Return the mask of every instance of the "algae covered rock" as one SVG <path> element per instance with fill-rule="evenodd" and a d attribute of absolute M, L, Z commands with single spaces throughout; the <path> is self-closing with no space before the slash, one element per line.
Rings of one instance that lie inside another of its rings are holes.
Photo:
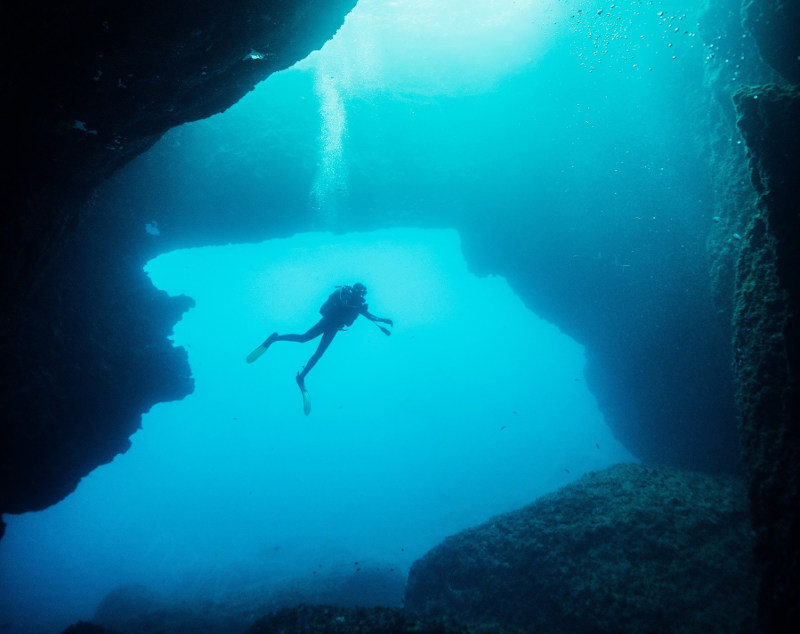
<path fill-rule="evenodd" d="M 468 623 L 502 624 L 532 632 L 755 632 L 757 583 L 752 560 L 752 541 L 745 486 L 738 479 L 623 463 L 602 472 L 591 473 L 572 484 L 520 510 L 497 517 L 480 526 L 450 537 L 412 566 L 406 592 L 406 608 L 428 617 L 448 616 Z"/>

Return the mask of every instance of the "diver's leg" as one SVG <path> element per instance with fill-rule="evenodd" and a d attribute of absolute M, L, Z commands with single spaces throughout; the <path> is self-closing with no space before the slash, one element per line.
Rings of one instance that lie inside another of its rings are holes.
<path fill-rule="evenodd" d="M 279 336 L 277 332 L 273 332 L 261 345 L 266 350 L 277 338 Z"/>
<path fill-rule="evenodd" d="M 336 329 L 328 329 L 323 331 L 321 339 L 317 349 L 305 366 L 301 372 L 299 372 L 297 377 L 298 383 L 302 384 L 306 375 L 307 375 L 323 354 L 334 338 L 338 330 Z"/>
<path fill-rule="evenodd" d="M 246 358 L 247 363 L 252 363 L 258 359 L 278 337 L 278 333 L 272 333 L 266 340 L 252 351 Z"/>
<path fill-rule="evenodd" d="M 286 341 L 303 343 L 311 340 L 317 337 L 324 332 L 325 328 L 324 318 L 322 319 L 303 334 L 293 334 L 279 335 L 275 333 L 268 338 L 268 342 L 271 338 L 270 344 L 274 341 Z"/>
<path fill-rule="evenodd" d="M 330 344 L 338 331 L 337 328 L 329 326 L 323 329 L 322 336 L 316 351 L 309 360 L 301 372 L 297 372 L 296 381 L 301 391 L 303 398 L 304 413 L 309 416 L 310 410 L 310 397 L 304 382 L 305 377 L 314 366 Z"/>

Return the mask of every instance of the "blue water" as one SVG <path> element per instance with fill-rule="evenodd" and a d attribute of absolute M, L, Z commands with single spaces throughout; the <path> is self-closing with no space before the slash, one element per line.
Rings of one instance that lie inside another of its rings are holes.
<path fill-rule="evenodd" d="M 528 503 L 589 471 L 636 458 L 613 438 L 583 380 L 583 347 L 529 310 L 503 277 L 473 275 L 466 264 L 458 219 L 492 214 L 516 214 L 519 243 L 534 234 L 546 259 L 546 232 L 555 223 L 575 227 L 575 257 L 614 262 L 621 272 L 646 258 L 645 248 L 624 250 L 625 236 L 656 236 L 666 216 L 674 233 L 690 236 L 702 183 L 690 179 L 696 135 L 682 88 L 699 66 L 702 48 L 693 31 L 697 17 L 659 2 L 567 3 L 558 0 L 390 3 L 362 0 L 334 40 L 295 67 L 271 77 L 225 114 L 175 130 L 107 185 L 99 204 L 128 206 L 149 219 L 136 234 L 157 255 L 144 268 L 155 286 L 197 302 L 174 328 L 174 344 L 188 350 L 196 391 L 180 402 L 158 404 L 145 414 L 129 451 L 86 477 L 70 497 L 43 512 L 7 517 L 8 529 L 0 545 L 0 622 L 14 631 L 52 630 L 91 616 L 102 596 L 120 584 L 139 583 L 166 597 L 216 598 L 230 590 L 330 570 L 355 560 L 406 569 L 447 535 Z M 306 418 L 294 378 L 317 344 L 277 343 L 252 366 L 243 359 L 270 332 L 303 332 L 318 319 L 318 308 L 337 284 L 365 282 L 371 312 L 395 320 L 390 338 L 362 318 L 339 336 L 307 379 L 313 410 Z M 294 233 L 298 217 L 309 232 Z"/>

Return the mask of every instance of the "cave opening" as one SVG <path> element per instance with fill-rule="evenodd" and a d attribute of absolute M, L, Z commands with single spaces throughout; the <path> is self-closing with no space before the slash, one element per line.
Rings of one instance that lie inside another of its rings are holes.
<path fill-rule="evenodd" d="M 703 304 L 705 234 L 710 216 L 696 146 L 700 126 L 682 88 L 700 72 L 691 17 L 658 4 L 573 10 L 557 1 L 456 3 L 388 3 L 362 1 L 334 40 L 291 69 L 275 74 L 224 114 L 178 128 L 110 180 L 96 198 L 95 209 L 112 212 L 157 287 L 192 297 L 198 303 L 175 328 L 175 343 L 187 348 L 197 387 L 184 401 L 158 404 L 147 414 L 129 452 L 91 474 L 71 497 L 44 512 L 10 518 L 1 549 L 5 604 L 34 614 L 36 605 L 69 606 L 69 619 L 86 617 L 103 594 L 120 583 L 141 583 L 156 591 L 216 599 L 249 584 L 338 570 L 355 562 L 402 571 L 443 536 L 526 503 L 590 470 L 636 457 L 609 430 L 584 380 L 585 350 L 571 336 L 593 337 L 620 367 L 631 365 L 626 346 L 644 350 L 642 363 L 663 362 L 651 333 L 679 332 L 665 367 L 698 349 L 684 334 Z M 252 367 L 243 356 L 270 331 L 307 329 L 332 285 L 365 281 L 372 312 L 394 318 L 397 328 L 389 339 L 363 320 L 337 339 L 309 379 L 314 413 L 304 419 L 294 376 L 316 344 L 277 346 Z M 669 420 L 680 420 L 667 389 L 644 397 Z M 687 420 L 691 435 L 671 434 L 669 442 L 705 447 L 696 437 L 715 433 Z M 566 310 L 557 300 L 559 289 L 582 300 Z"/>
<path fill-rule="evenodd" d="M 154 284 L 172 295 L 187 294 L 197 303 L 175 327 L 174 343 L 188 350 L 196 390 L 182 401 L 157 405 L 145 415 L 130 450 L 86 477 L 73 495 L 48 510 L 11 518 L 3 545 L 3 571 L 14 579 L 14 592 L 5 591 L 18 602 L 47 603 L 77 619 L 90 613 L 110 589 L 135 583 L 171 600 L 215 601 L 296 578 L 352 573 L 353 560 L 365 571 L 393 570 L 398 579 L 379 599 L 400 606 L 403 579 L 411 563 L 448 535 L 520 506 L 590 471 L 635 458 L 614 439 L 583 380 L 584 350 L 555 327 L 530 312 L 502 278 L 469 274 L 456 231 L 394 228 L 364 233 L 308 233 L 261 243 L 178 250 L 158 256 L 145 267 Z M 302 332 L 317 319 L 316 310 L 336 283 L 366 283 L 371 312 L 394 319 L 394 333 L 387 338 L 363 318 L 338 336 L 307 380 L 313 403 L 311 416 L 304 416 L 294 376 L 317 344 L 276 344 L 256 363 L 247 365 L 243 357 L 272 330 Z M 32 540 L 38 544 L 35 553 L 25 547 Z"/>

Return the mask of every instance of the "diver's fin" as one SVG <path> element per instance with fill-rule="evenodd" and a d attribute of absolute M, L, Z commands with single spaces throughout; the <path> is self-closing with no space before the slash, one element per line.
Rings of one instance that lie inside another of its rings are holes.
<path fill-rule="evenodd" d="M 308 392 L 305 387 L 303 379 L 298 372 L 296 379 L 298 385 L 301 391 L 303 399 L 304 414 L 307 416 L 310 414 L 311 405 L 310 400 L 310 396 Z"/>
<path fill-rule="evenodd" d="M 265 341 L 251 352 L 246 358 L 246 363 L 252 363 L 255 361 L 266 351 L 270 344 L 274 342 L 278 335 L 277 333 L 272 333 Z"/>
<path fill-rule="evenodd" d="M 246 363 L 252 363 L 258 359 L 268 348 L 262 344 L 253 350 L 246 358 Z"/>

